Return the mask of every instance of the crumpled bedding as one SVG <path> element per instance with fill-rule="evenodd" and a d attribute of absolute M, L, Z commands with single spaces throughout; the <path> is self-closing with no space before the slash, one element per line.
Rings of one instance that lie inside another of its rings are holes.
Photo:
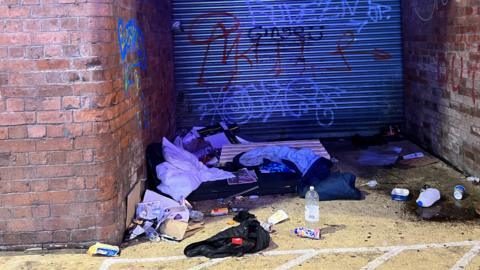
<path fill-rule="evenodd" d="M 157 185 L 157 189 L 164 193 L 169 195 L 175 200 L 179 201 L 184 198 L 185 198 L 192 192 L 199 187 L 202 182 L 221 180 L 235 177 L 232 173 L 215 168 L 209 168 L 199 161 L 196 156 L 189 152 L 176 146 L 165 138 L 163 138 L 162 142 L 164 162 L 156 166 L 157 177 L 161 180 L 161 184 Z"/>
<path fill-rule="evenodd" d="M 316 160 L 321 157 L 314 153 L 312 149 L 306 148 L 297 149 L 286 146 L 268 146 L 264 147 L 260 147 L 249 151 L 242 154 L 239 160 L 240 164 L 249 167 L 262 165 L 265 158 L 274 162 L 282 162 L 282 160 L 288 160 L 294 163 L 301 173 L 304 174 Z"/>

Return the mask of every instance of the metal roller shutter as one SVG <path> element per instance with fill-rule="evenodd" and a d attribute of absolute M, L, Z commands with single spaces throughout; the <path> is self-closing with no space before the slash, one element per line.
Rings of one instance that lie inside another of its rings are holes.
<path fill-rule="evenodd" d="M 192 0 L 173 0 L 175 75 L 178 94 L 177 107 L 177 126 L 181 128 L 212 124 L 222 120 L 240 124 L 242 134 L 250 138 L 261 139 L 311 138 L 318 137 L 347 136 L 356 133 L 374 133 L 384 124 L 401 123 L 403 118 L 402 53 L 400 0 L 212 0 L 208 1 Z"/>

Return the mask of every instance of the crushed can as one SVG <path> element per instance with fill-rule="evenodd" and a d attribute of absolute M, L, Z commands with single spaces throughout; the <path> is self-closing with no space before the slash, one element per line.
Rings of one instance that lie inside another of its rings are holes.
<path fill-rule="evenodd" d="M 302 227 L 298 227 L 293 230 L 295 235 L 299 236 L 299 237 L 312 239 L 319 240 L 321 235 L 320 234 L 320 230 L 318 229 L 310 229 Z"/>

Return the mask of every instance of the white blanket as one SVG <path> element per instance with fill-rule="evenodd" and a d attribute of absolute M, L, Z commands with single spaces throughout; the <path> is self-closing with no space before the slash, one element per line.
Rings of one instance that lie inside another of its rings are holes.
<path fill-rule="evenodd" d="M 165 161 L 157 166 L 156 169 L 157 177 L 163 182 L 156 187 L 162 192 L 169 195 L 174 199 L 179 201 L 183 198 L 185 198 L 192 192 L 199 187 L 202 182 L 221 180 L 235 177 L 232 173 L 215 168 L 209 168 L 202 163 L 192 154 L 187 151 L 176 146 L 165 138 L 164 137 L 162 142 L 163 150 L 163 154 Z"/>

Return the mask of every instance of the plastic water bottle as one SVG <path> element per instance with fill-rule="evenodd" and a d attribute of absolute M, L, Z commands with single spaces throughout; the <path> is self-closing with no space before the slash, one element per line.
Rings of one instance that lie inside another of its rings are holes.
<path fill-rule="evenodd" d="M 310 186 L 310 190 L 306 193 L 305 198 L 306 203 L 305 210 L 305 216 L 306 228 L 311 229 L 317 229 L 319 225 L 319 196 L 317 192 L 315 191 L 313 186 Z"/>
<path fill-rule="evenodd" d="M 433 205 L 434 203 L 440 199 L 440 192 L 438 189 L 432 188 L 427 188 L 421 192 L 417 200 L 416 201 L 417 205 L 421 207 L 429 207 Z"/>

